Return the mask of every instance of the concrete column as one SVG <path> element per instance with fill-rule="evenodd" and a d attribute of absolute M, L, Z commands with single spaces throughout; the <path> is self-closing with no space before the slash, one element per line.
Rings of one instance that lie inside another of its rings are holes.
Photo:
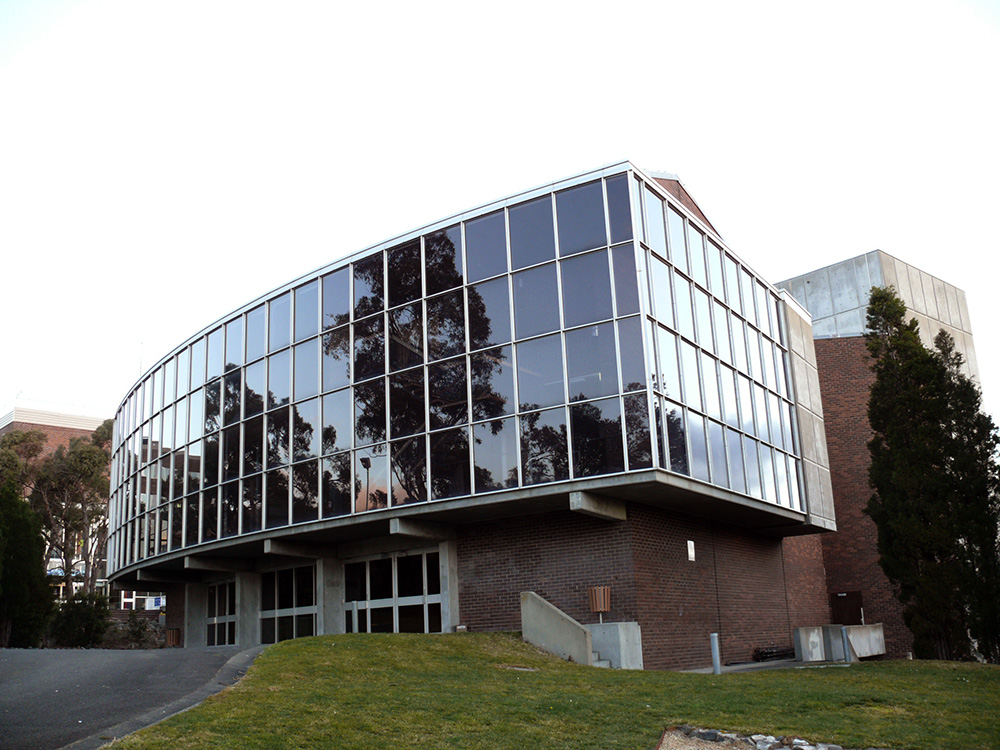
<path fill-rule="evenodd" d="M 261 577 L 259 573 L 251 572 L 238 572 L 235 577 L 237 594 L 237 642 L 243 649 L 261 644 L 260 621 L 260 601 Z"/>
<path fill-rule="evenodd" d="M 206 646 L 207 593 L 208 588 L 205 584 L 197 583 L 190 583 L 184 586 L 185 604 L 184 647 L 191 647 Z"/>
<path fill-rule="evenodd" d="M 334 558 L 321 558 L 316 561 L 317 599 L 317 634 L 340 634 L 345 632 L 345 623 L 343 602 L 344 598 L 344 589 L 343 566 L 341 560 Z"/>
<path fill-rule="evenodd" d="M 442 608 L 442 632 L 455 632 L 455 628 L 460 622 L 459 597 L 458 564 L 457 543 L 453 539 L 439 543 L 439 555 Z"/>

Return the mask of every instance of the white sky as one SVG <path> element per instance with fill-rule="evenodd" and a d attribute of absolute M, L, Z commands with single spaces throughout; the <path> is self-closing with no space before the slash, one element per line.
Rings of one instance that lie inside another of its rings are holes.
<path fill-rule="evenodd" d="M 89 0 L 0 0 L 0 405 L 18 399 L 109 417 L 138 376 L 181 341 L 252 298 L 344 255 L 478 204 L 621 159 L 679 175 L 731 248 L 773 282 L 878 248 L 967 291 L 987 409 L 996 415 L 1000 397 L 1000 362 L 992 316 L 1000 255 L 995 224 L 1000 197 L 1000 0 L 865 0 L 861 2 L 631 2 L 383 3 Z"/>

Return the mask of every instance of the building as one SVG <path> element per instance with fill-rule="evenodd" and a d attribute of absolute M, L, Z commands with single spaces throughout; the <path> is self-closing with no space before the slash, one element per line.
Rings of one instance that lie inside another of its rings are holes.
<path fill-rule="evenodd" d="M 68 447 L 71 441 L 78 438 L 90 440 L 92 433 L 106 420 L 89 416 L 65 413 L 50 406 L 23 401 L 16 401 L 0 414 L 0 436 L 15 431 L 27 432 L 32 431 L 42 432 L 46 440 L 39 459 L 43 459 L 51 455 L 60 447 Z M 50 575 L 62 576 L 63 561 L 57 553 L 48 560 L 48 571 Z M 99 588 L 106 588 L 107 584 L 103 569 L 103 559 L 99 563 L 102 569 L 97 572 L 97 584 Z M 84 573 L 84 564 L 81 558 L 74 564 L 74 572 L 82 577 Z M 61 599 L 65 598 L 64 584 L 59 583 L 57 597 Z M 74 582 L 74 592 L 83 587 L 83 581 Z"/>
<path fill-rule="evenodd" d="M 906 304 L 909 315 L 917 319 L 924 344 L 932 349 L 934 336 L 942 329 L 950 332 L 965 360 L 966 374 L 978 382 L 978 371 L 965 292 L 878 250 L 778 283 L 779 287 L 787 290 L 812 313 L 815 350 L 821 391 L 838 531 L 821 537 L 833 622 L 845 625 L 882 622 L 888 657 L 903 657 L 912 651 L 912 635 L 903 622 L 902 607 L 878 562 L 877 529 L 864 510 L 872 493 L 868 480 L 870 428 L 867 419 L 867 404 L 874 377 L 864 339 L 867 304 L 872 286 L 893 286 Z"/>
<path fill-rule="evenodd" d="M 836 528 L 809 315 L 787 294 L 777 291 L 726 246 L 675 176 L 647 174 L 626 161 L 505 198 L 364 250 L 280 287 L 205 328 L 161 359 L 126 395 L 116 415 L 109 544 L 110 575 L 118 586 L 167 592 L 167 627 L 180 630 L 184 645 L 267 643 L 317 633 L 520 629 L 519 593 L 531 589 L 580 622 L 597 622 L 587 603 L 589 586 L 611 586 L 610 620 L 639 622 L 645 667 L 699 667 L 710 663 L 709 633 L 719 632 L 725 661 L 750 660 L 756 648 L 791 648 L 793 627 L 830 622 L 819 533 Z"/>

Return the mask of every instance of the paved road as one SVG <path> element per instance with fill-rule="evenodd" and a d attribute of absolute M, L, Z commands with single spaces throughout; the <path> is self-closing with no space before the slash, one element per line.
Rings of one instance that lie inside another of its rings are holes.
<path fill-rule="evenodd" d="M 0 650 L 0 750 L 53 750 L 70 746 L 74 750 L 91 750 L 113 739 L 151 724 L 199 702 L 239 679 L 262 648 L 241 651 L 236 647 L 145 650 Z"/>

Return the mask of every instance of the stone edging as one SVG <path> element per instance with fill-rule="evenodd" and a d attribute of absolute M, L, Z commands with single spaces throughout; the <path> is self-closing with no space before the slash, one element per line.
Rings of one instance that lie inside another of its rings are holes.
<path fill-rule="evenodd" d="M 678 732 L 690 738 L 711 742 L 734 742 L 758 750 L 845 750 L 842 746 L 830 743 L 813 743 L 805 739 L 788 736 L 777 736 L 761 734 L 746 735 L 714 729 L 706 729 L 689 725 L 668 727 L 664 734 L 671 732 Z M 873 748 L 866 748 L 863 750 L 884 750 Z"/>

